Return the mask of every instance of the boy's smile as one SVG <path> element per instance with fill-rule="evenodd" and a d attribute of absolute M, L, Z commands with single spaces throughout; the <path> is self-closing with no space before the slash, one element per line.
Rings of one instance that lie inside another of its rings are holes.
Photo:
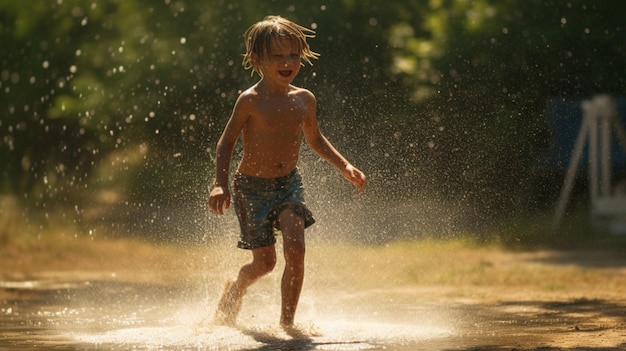
<path fill-rule="evenodd" d="M 282 76 L 286 77 L 290 77 L 292 75 L 293 71 L 291 70 L 280 70 L 279 73 Z"/>

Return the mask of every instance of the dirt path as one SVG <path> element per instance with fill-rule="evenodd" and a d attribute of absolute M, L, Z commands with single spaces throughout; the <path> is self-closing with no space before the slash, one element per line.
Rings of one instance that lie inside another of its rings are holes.
<path fill-rule="evenodd" d="M 233 275 L 238 264 L 247 260 L 247 256 L 222 247 L 152 246 L 141 242 L 99 242 L 95 247 L 78 245 L 65 251 L 62 258 L 44 249 L 35 256 L 15 251 L 2 253 L 0 264 L 0 349 L 28 350 L 49 347 L 68 350 L 141 349 L 331 350 L 626 350 L 626 256 L 619 251 L 555 251 L 507 252 L 494 247 L 476 247 L 456 242 L 408 242 L 376 247 L 320 244 L 309 246 L 308 272 L 297 320 L 303 334 L 294 337 L 275 327 L 279 303 L 277 287 L 281 275 L 277 272 L 259 282 L 247 295 L 237 328 L 216 327 L 207 322 L 224 280 Z"/>

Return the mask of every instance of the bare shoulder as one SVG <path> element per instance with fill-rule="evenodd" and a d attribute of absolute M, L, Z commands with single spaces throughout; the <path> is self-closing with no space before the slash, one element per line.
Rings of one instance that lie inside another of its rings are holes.
<path fill-rule="evenodd" d="M 313 93 L 309 90 L 305 88 L 295 86 L 291 86 L 291 93 L 298 96 L 305 98 L 315 99 L 315 97 Z"/>
<path fill-rule="evenodd" d="M 259 93 L 255 88 L 254 86 L 247 89 L 240 94 L 237 99 L 237 104 L 241 104 L 245 105 L 250 104 L 254 104 L 259 98 Z"/>
<path fill-rule="evenodd" d="M 307 105 L 315 105 L 316 101 L 315 95 L 309 90 L 304 88 L 293 86 L 292 85 L 292 90 L 291 94 L 298 97 L 302 101 Z"/>
<path fill-rule="evenodd" d="M 243 119 L 247 119 L 251 114 L 253 114 L 259 101 L 258 94 L 252 87 L 242 92 L 238 97 L 236 101 L 234 106 L 233 111 L 231 118 L 237 119 L 239 120 Z"/>

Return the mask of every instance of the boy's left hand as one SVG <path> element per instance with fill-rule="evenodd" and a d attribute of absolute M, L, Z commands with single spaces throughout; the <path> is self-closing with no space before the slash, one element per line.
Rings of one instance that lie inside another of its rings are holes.
<path fill-rule="evenodd" d="M 209 206 L 211 210 L 218 214 L 224 214 L 224 211 L 230 207 L 230 194 L 229 190 L 227 186 L 220 186 L 216 185 L 211 192 L 209 198 Z"/>
<path fill-rule="evenodd" d="M 363 172 L 358 169 L 350 164 L 348 164 L 345 169 L 343 173 L 345 178 L 347 179 L 357 187 L 357 193 L 361 193 L 364 189 L 366 184 L 366 177 Z"/>

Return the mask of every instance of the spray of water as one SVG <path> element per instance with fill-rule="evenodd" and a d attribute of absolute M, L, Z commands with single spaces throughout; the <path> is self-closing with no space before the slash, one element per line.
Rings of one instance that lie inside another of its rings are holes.
<path fill-rule="evenodd" d="M 67 302 L 65 322 L 57 326 L 57 332 L 75 343 L 105 347 L 138 347 L 157 350 L 192 349 L 239 350 L 260 349 L 381 350 L 389 347 L 410 349 L 421 342 L 436 340 L 453 334 L 447 311 L 415 302 L 417 292 L 393 285 L 394 268 L 383 266 L 385 258 L 373 260 L 353 261 L 356 250 L 350 251 L 350 245 L 329 245 L 312 241 L 307 258 L 307 277 L 297 317 L 297 332 L 289 332 L 280 328 L 277 323 L 280 311 L 280 269 L 261 280 L 251 288 L 247 295 L 236 328 L 213 324 L 212 315 L 225 280 L 234 274 L 241 263 L 247 260 L 248 253 L 235 251 L 233 245 L 215 244 L 202 255 L 190 260 L 207 265 L 200 273 L 184 278 L 184 288 L 155 284 L 120 283 L 104 282 L 81 294 L 74 294 Z M 343 251 L 353 262 L 336 258 Z M 372 266 L 379 268 L 368 273 L 360 268 L 370 270 Z"/>

